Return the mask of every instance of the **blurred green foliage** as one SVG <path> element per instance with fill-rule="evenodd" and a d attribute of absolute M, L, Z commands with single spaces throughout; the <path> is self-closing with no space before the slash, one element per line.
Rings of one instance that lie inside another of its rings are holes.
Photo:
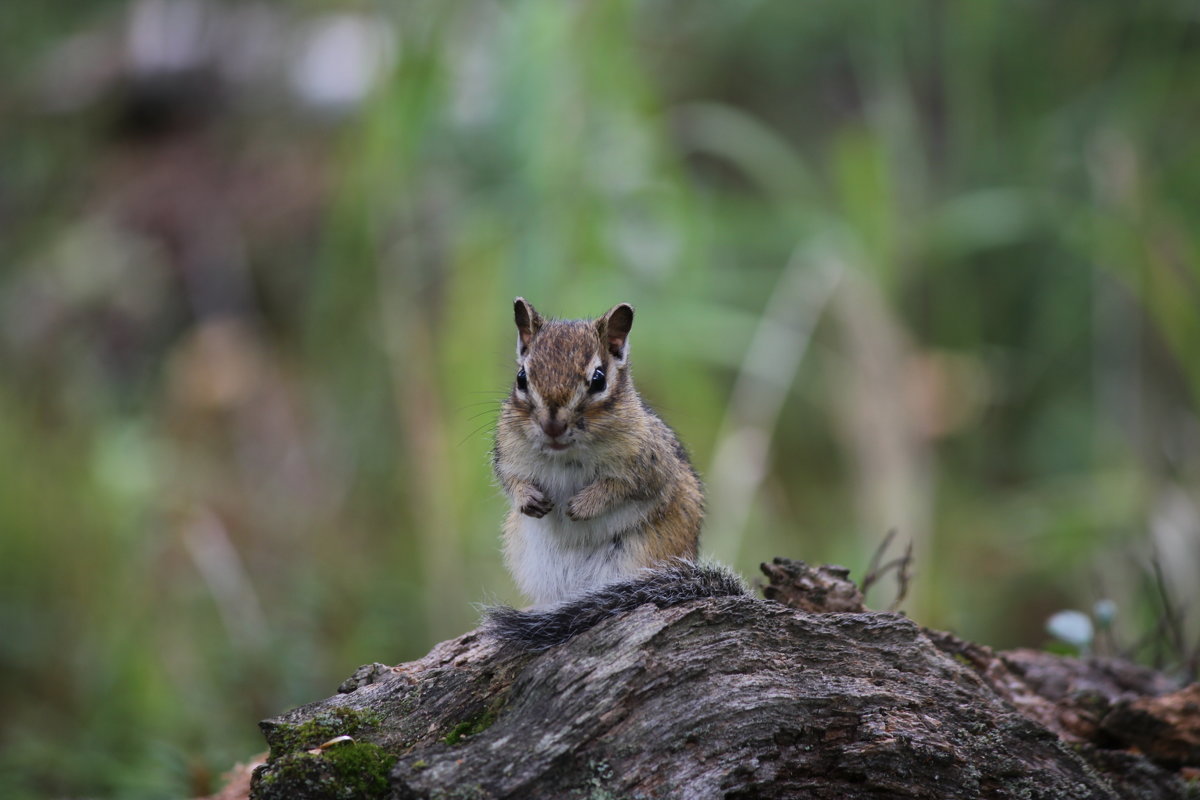
<path fill-rule="evenodd" d="M 638 306 L 632 351 L 640 390 L 682 434 L 711 490 L 705 549 L 750 575 L 772 554 L 848 564 L 859 575 L 888 527 L 915 544 L 917 576 L 904 607 L 921 622 L 997 646 L 1040 645 L 1044 618 L 1066 605 L 1116 600 L 1115 638 L 1140 658 L 1171 660 L 1155 630 L 1162 606 L 1148 563 L 1158 556 L 1172 603 L 1194 602 L 1200 559 L 1200 219 L 1200 18 L 1190 2 L 862 2 L 449 2 L 260 4 L 238 18 L 232 5 L 146 0 L 59 6 L 18 2 L 0 39 L 0 300 L 0 774 L 7 796 L 179 797 L 213 790 L 221 770 L 261 748 L 254 721 L 327 693 L 360 662 L 409 660 L 473 626 L 479 601 L 519 602 L 499 560 L 497 530 L 505 507 L 489 474 L 490 425 L 511 379 L 511 298 L 519 293 L 555 316 L 596 315 L 621 300 Z M 339 65 L 379 43 L 369 94 L 333 110 L 306 104 L 288 61 L 340 14 L 355 13 L 381 41 L 343 25 Z M 201 38 L 194 62 L 172 61 Z"/>

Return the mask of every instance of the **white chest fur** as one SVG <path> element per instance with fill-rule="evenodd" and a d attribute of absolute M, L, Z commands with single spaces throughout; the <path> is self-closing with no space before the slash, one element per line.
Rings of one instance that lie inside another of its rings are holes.
<path fill-rule="evenodd" d="M 649 501 L 624 501 L 594 519 L 575 521 L 567 516 L 566 509 L 571 497 L 594 480 L 598 474 L 581 461 L 564 459 L 551 462 L 536 460 L 528 477 L 540 486 L 553 504 L 552 510 L 540 519 L 513 511 L 507 525 L 506 560 L 522 592 L 538 606 L 553 605 L 604 585 L 630 577 L 647 564 L 644 538 L 640 531 L 654 505 Z"/>

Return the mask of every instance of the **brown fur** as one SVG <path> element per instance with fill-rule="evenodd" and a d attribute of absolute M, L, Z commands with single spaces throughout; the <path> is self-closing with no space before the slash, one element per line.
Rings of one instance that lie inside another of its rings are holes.
<path fill-rule="evenodd" d="M 529 547 L 524 519 L 551 516 L 554 545 L 571 559 L 620 558 L 621 570 L 634 571 L 673 559 L 696 557 L 704 504 L 703 488 L 674 432 L 644 404 L 634 387 L 627 360 L 627 336 L 632 325 L 633 309 L 623 303 L 596 320 L 546 320 L 520 297 L 514 305 L 518 336 L 518 363 L 525 371 L 527 391 L 519 390 L 516 383 L 502 407 L 493 453 L 493 467 L 512 504 L 505 526 L 506 549 L 511 567 L 521 583 L 520 562 Z M 596 394 L 588 389 L 597 362 L 605 374 L 605 390 Z M 570 482 L 573 475 L 587 475 L 579 486 Z M 607 578 L 614 566 L 600 571 Z"/>

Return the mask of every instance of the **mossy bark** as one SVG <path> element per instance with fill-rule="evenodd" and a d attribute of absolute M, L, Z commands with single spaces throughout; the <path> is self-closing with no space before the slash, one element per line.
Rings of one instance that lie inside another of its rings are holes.
<path fill-rule="evenodd" d="M 1056 703 L 1022 678 L 1020 661 L 993 669 L 1004 656 L 922 628 L 901 615 L 854 610 L 820 613 L 747 597 L 726 597 L 660 610 L 650 606 L 608 620 L 564 645 L 533 655 L 474 632 L 439 645 L 423 659 L 395 667 L 363 667 L 335 696 L 261 723 L 272 754 L 255 775 L 253 797 L 455 798 L 946 798 L 1184 798 L 1187 788 L 1173 768 L 1127 750 L 1098 723 L 1096 741 L 1058 727 L 1048 708 Z M 1175 689 L 1168 681 L 1139 687 L 1150 694 Z"/>

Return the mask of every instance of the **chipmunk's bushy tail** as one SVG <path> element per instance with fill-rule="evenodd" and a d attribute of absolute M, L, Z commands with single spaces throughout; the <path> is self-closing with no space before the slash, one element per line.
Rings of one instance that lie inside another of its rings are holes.
<path fill-rule="evenodd" d="M 524 611 L 505 606 L 492 607 L 485 610 L 484 631 L 502 640 L 515 643 L 530 651 L 540 651 L 565 642 L 608 618 L 649 603 L 663 609 L 698 599 L 749 594 L 740 577 L 723 567 L 681 560 L 649 569 L 641 576 L 605 586 L 546 610 Z"/>

